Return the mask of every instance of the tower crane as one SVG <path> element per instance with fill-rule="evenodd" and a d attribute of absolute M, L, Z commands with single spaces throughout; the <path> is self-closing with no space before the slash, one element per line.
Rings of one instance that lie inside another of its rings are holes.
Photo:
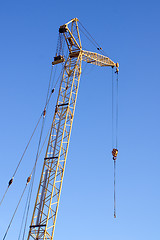
<path fill-rule="evenodd" d="M 51 127 L 49 138 L 39 185 L 36 199 L 31 222 L 29 229 L 28 240 L 34 239 L 37 240 L 43 239 L 44 240 L 53 239 L 54 233 L 62 186 L 69 144 L 75 109 L 81 73 L 82 60 L 88 63 L 103 67 L 108 66 L 116 69 L 118 73 L 118 63 L 114 63 L 110 58 L 97 53 L 84 50 L 82 48 L 78 24 L 78 19 L 75 18 L 70 21 L 59 28 L 59 33 L 61 37 L 65 39 L 68 51 L 68 55 L 66 59 L 61 53 L 56 55 L 52 64 L 53 66 L 62 63 L 64 64 L 62 76 L 57 100 L 54 112 L 54 115 Z"/>

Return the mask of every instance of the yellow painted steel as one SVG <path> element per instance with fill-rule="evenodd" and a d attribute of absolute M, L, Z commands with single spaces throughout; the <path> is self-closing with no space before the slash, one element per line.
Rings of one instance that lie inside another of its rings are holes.
<path fill-rule="evenodd" d="M 95 64 L 99 66 L 109 66 L 116 67 L 116 64 L 108 58 L 99 54 L 86 51 L 83 51 L 82 49 L 78 26 L 78 20 L 76 17 L 66 24 L 60 27 L 60 31 L 64 36 L 69 52 L 67 60 L 65 62 L 56 106 L 52 124 L 47 148 L 45 157 L 37 195 L 34 209 L 29 232 L 28 236 L 28 240 L 34 239 L 37 240 L 43 239 L 44 240 L 53 239 L 61 191 L 66 161 L 70 138 L 76 103 L 81 73 L 81 64 L 83 59 L 86 62 Z"/>

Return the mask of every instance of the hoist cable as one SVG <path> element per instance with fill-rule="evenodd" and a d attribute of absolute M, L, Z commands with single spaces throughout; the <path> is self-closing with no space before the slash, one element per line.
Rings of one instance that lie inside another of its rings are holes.
<path fill-rule="evenodd" d="M 20 232 L 19 233 L 18 240 L 20 240 L 20 238 L 21 234 L 24 221 L 27 208 L 27 204 L 29 199 L 29 191 L 28 194 L 25 206 L 23 215 L 21 223 Z"/>
<path fill-rule="evenodd" d="M 6 188 L 6 190 L 0 202 L 0 206 L 1 205 L 3 201 L 8 190 L 9 186 Z"/>
<path fill-rule="evenodd" d="M 115 131 L 114 126 L 114 69 L 112 66 L 112 149 L 114 149 L 114 138 L 115 136 L 114 129 Z M 116 171 L 116 160 L 114 160 L 114 156 L 113 155 L 114 169 L 114 218 L 116 218 L 116 188 L 115 190 L 116 184 L 116 180 L 115 178 L 116 174 L 115 169 Z"/>
<path fill-rule="evenodd" d="M 26 230 L 26 226 L 27 220 L 26 222 L 27 217 L 26 210 L 29 211 L 28 206 L 29 199 L 30 193 L 30 189 L 29 187 L 28 197 L 27 198 L 24 212 L 21 225 L 19 235 L 18 240 L 20 240 L 20 236 L 22 231 L 23 221 L 24 223 L 25 213 L 26 215 L 25 224 L 23 232 L 24 237 L 25 235 L 25 233 L 24 233 Z M 48 138 L 50 131 L 50 127 L 49 129 L 46 136 L 41 148 L 39 152 L 38 159 L 36 160 L 38 160 L 40 156 L 46 141 Z M 34 166 L 31 172 L 32 173 L 34 171 L 35 165 L 34 163 Z"/>
<path fill-rule="evenodd" d="M 118 117 L 119 107 L 118 94 L 119 90 L 118 89 L 118 80 L 119 82 L 118 77 L 118 71 L 117 74 L 117 80 L 116 78 L 117 84 L 117 89 L 116 87 L 117 91 L 116 98 L 117 98 L 116 107 L 116 148 L 118 148 Z"/>
<path fill-rule="evenodd" d="M 57 57 L 58 54 L 60 41 L 60 33 L 59 33 L 57 42 L 56 55 Z"/>
<path fill-rule="evenodd" d="M 28 202 L 27 212 L 25 224 L 23 235 L 23 239 L 24 239 L 26 226 L 28 217 L 29 210 L 30 206 L 31 198 L 33 187 L 34 179 L 35 175 L 35 171 L 37 163 L 39 157 L 46 140 L 49 134 L 50 130 L 50 129 L 40 151 L 39 152 L 42 136 L 44 125 L 45 116 L 43 115 L 44 116 L 43 119 L 41 131 L 39 140 L 38 147 L 37 151 L 36 158 L 33 169 L 32 170 L 30 175 L 30 179 L 32 176 L 32 182 L 29 193 Z M 5 240 L 5 239 L 10 228 L 13 220 L 20 204 L 26 189 L 28 182 L 26 184 L 19 201 L 14 212 L 9 224 L 3 238 L 3 240 Z M 47 96 L 46 103 L 45 108 L 46 108 L 50 100 L 52 94 L 52 92 L 48 98 L 48 93 Z M 14 177 L 16 173 L 20 164 L 20 161 L 14 173 Z M 38 124 L 36 126 L 32 135 L 33 135 L 38 125 L 40 120 L 39 118 Z M 55 85 L 56 86 L 58 82 L 59 78 L 58 79 Z M 4 195 L 4 197 L 7 191 L 7 189 Z M 30 143 L 31 139 L 31 137 L 29 141 Z M 30 144 L 27 144 L 27 148 L 28 146 Z M 42 117 L 42 113 L 41 116 L 40 118 Z M 26 147 L 25 152 L 27 149 Z M 22 162 L 22 157 L 21 160 Z M 3 196 L 3 198 L 2 201 L 4 198 Z M 24 157 L 24 154 L 23 155 Z"/>
<path fill-rule="evenodd" d="M 13 220 L 15 215 L 17 211 L 24 194 L 27 186 L 29 182 L 28 179 L 31 179 L 32 176 L 32 182 L 29 193 L 27 203 L 28 204 L 26 218 L 24 230 L 23 234 L 23 238 L 24 240 L 26 226 L 28 217 L 29 210 L 31 199 L 32 192 L 33 188 L 34 179 L 35 175 L 35 171 L 38 159 L 41 151 L 44 145 L 44 143 L 40 151 L 39 153 L 39 151 L 41 143 L 43 130 L 44 129 L 44 125 L 46 112 L 46 108 L 50 100 L 51 96 L 53 92 L 53 89 L 51 92 L 50 97 L 49 94 L 50 88 L 52 76 L 53 68 L 53 66 L 52 66 L 49 83 L 47 94 L 45 107 L 43 112 L 40 117 L 32 134 L 27 145 L 19 162 L 14 173 L 12 178 L 9 182 L 8 188 L 7 188 L 3 197 L 0 203 L 1 204 L 7 192 L 9 187 L 13 181 L 13 179 L 19 167 L 22 160 L 29 145 L 37 127 L 38 127 L 41 118 L 43 115 L 43 119 L 42 126 L 40 136 L 38 146 L 35 163 L 30 175 L 30 176 L 27 180 L 27 184 L 26 184 L 19 201 L 11 219 L 11 220 L 4 235 L 3 240 L 5 240 L 6 237 Z M 57 84 L 56 82 L 55 86 Z M 25 216 L 25 213 L 24 214 Z M 21 235 L 21 232 L 20 233 Z"/>
<path fill-rule="evenodd" d="M 116 80 L 117 84 L 116 89 L 117 90 L 116 93 L 116 150 L 118 147 L 118 72 L 115 74 L 117 74 L 117 78 Z M 114 218 L 116 218 L 116 159 L 114 162 Z"/>
<path fill-rule="evenodd" d="M 39 157 L 39 150 L 42 136 L 44 124 L 44 117 L 43 120 L 40 136 L 38 146 L 36 157 L 35 163 L 30 175 L 30 179 L 32 176 L 32 181 L 29 193 L 29 198 L 28 202 L 27 215 L 25 223 L 24 235 L 25 233 L 26 225 L 28 217 L 29 208 L 30 206 L 31 198 L 33 187 L 34 180 L 35 174 L 36 165 Z M 25 191 L 28 183 L 28 181 L 24 189 L 20 199 L 14 213 L 7 229 L 3 239 L 4 240 L 7 234 L 13 220 L 17 210 L 19 206 Z"/>
<path fill-rule="evenodd" d="M 87 36 L 81 28 L 80 29 L 80 30 L 86 37 L 97 49 L 97 45 Z"/>
<path fill-rule="evenodd" d="M 86 29 L 81 22 L 79 22 L 82 27 L 90 37 L 96 45 L 94 46 L 99 46 L 100 48 L 100 46 L 95 40 L 92 36 Z"/>
<path fill-rule="evenodd" d="M 38 160 L 42 150 L 46 141 L 46 140 L 48 137 L 50 130 L 49 128 L 49 130 L 42 146 L 40 150 L 39 152 L 39 150 L 42 136 L 44 125 L 44 119 L 46 118 L 43 118 L 42 126 L 39 142 L 37 152 L 35 163 L 30 175 L 31 176 L 33 172 L 33 175 L 31 187 L 29 191 L 29 199 L 27 204 L 28 204 L 26 216 L 25 223 L 24 227 L 22 240 L 24 240 L 25 236 L 26 229 L 28 217 L 30 206 L 31 198 L 33 187 L 34 179 L 35 175 L 35 171 L 37 163 Z M 51 92 L 49 99 L 48 97 L 48 101 L 49 103 L 52 94 Z M 56 85 L 58 81 L 55 84 L 54 89 Z M 54 78 L 53 81 L 54 83 Z M 46 104 L 48 104 L 47 102 Z M 58 79 L 59 81 L 59 78 Z"/>
<path fill-rule="evenodd" d="M 43 115 L 42 113 L 35 127 L 29 140 L 21 157 L 19 162 L 18 163 L 18 164 L 10 181 L 8 182 L 11 182 L 11 184 L 9 183 L 7 188 L 6 189 L 6 190 L 0 202 L 0 206 L 1 205 L 9 188 L 13 181 L 14 178 L 20 165 L 27 150 L 31 141 L 38 126 Z M 46 108 L 50 100 L 51 96 L 51 94 L 49 98 L 48 97 L 48 102 L 46 103 L 45 108 Z"/>
<path fill-rule="evenodd" d="M 39 153 L 41 143 L 42 137 L 44 126 L 45 120 L 45 116 L 43 119 L 41 131 L 38 145 L 36 157 L 33 169 L 32 170 L 30 176 L 32 176 L 32 181 L 29 193 L 29 197 L 27 211 L 25 222 L 25 223 L 23 234 L 23 238 L 21 239 L 24 239 L 25 235 L 26 228 L 28 217 L 30 207 L 31 199 L 33 188 L 34 181 L 36 168 L 37 162 L 40 154 Z M 50 100 L 51 94 L 49 98 L 48 100 Z"/>
<path fill-rule="evenodd" d="M 116 160 L 114 160 L 114 218 L 116 218 Z"/>
<path fill-rule="evenodd" d="M 85 74 L 85 76 L 88 75 L 92 70 L 93 72 L 93 69 L 94 65 L 92 65 L 94 64 L 90 65 L 90 67 L 89 71 L 86 72 L 86 70 L 88 66 L 87 65 L 89 64 L 85 63 L 85 65 L 81 74 L 81 77 L 84 77 Z"/>
<path fill-rule="evenodd" d="M 56 55 L 54 56 L 58 56 L 61 55 L 61 52 L 63 56 L 63 48 L 64 42 L 64 38 L 63 38 L 61 33 L 59 33 L 57 42 Z"/>
<path fill-rule="evenodd" d="M 118 71 L 114 72 L 117 74 L 116 79 L 114 78 L 113 73 L 113 67 L 112 70 L 112 148 L 113 148 L 112 152 L 114 164 L 114 218 L 116 218 L 116 162 L 118 151 L 118 117 Z M 116 84 L 115 82 L 116 80 Z"/>
<path fill-rule="evenodd" d="M 4 236 L 3 239 L 4 240 L 5 240 L 6 237 L 8 232 L 13 220 L 19 206 L 23 196 L 25 192 L 26 188 L 28 184 L 26 184 L 24 189 L 21 195 L 20 199 L 14 212 L 9 224 L 6 231 Z"/>
<path fill-rule="evenodd" d="M 14 178 L 14 176 L 15 176 L 17 171 L 24 156 L 28 147 L 35 132 L 37 128 L 42 117 L 42 114 L 41 114 L 39 119 L 37 123 L 35 128 L 34 129 L 32 134 L 26 147 L 19 162 L 12 177 Z"/>
<path fill-rule="evenodd" d="M 53 70 L 53 66 L 52 64 L 51 70 L 50 77 L 49 81 L 47 94 L 46 99 L 46 105 L 47 105 L 49 93 L 50 92 L 50 88 L 52 77 Z"/>
<path fill-rule="evenodd" d="M 113 73 L 114 69 L 112 66 L 112 149 L 114 146 L 114 121 L 113 123 L 114 119 L 114 80 Z"/>
<path fill-rule="evenodd" d="M 0 205 L 1 205 L 3 201 L 8 190 L 13 181 L 13 179 L 15 176 L 20 165 L 27 150 L 31 141 L 38 126 L 42 116 L 42 113 L 35 127 L 29 140 L 21 157 L 16 168 L 12 177 L 10 181 L 9 182 L 8 186 L 1 200 Z M 11 184 L 10 183 L 11 181 Z"/>
<path fill-rule="evenodd" d="M 21 239 L 24 239 L 25 235 L 26 228 L 27 224 L 28 217 L 30 205 L 32 193 L 34 180 L 35 176 L 35 167 L 34 169 L 32 179 L 32 180 L 29 191 L 28 197 L 28 201 L 26 205 L 26 208 L 27 210 L 25 222 L 23 234 L 23 238 Z"/>
<path fill-rule="evenodd" d="M 102 53 L 106 55 L 107 56 L 109 55 L 106 53 L 105 52 L 97 42 L 87 30 L 83 25 L 81 22 L 79 22 L 82 27 L 90 37 L 91 39 L 88 38 L 85 33 L 81 30 L 83 33 L 92 43 L 97 49 L 98 50 Z"/>
<path fill-rule="evenodd" d="M 58 78 L 57 79 L 56 84 L 55 82 L 54 89 L 57 85 L 57 84 L 61 77 L 63 72 L 63 67 L 61 71 L 61 72 Z"/>
<path fill-rule="evenodd" d="M 55 87 L 54 84 L 54 80 L 56 76 L 57 69 L 57 65 L 56 64 L 55 69 L 52 83 L 51 86 L 52 84 L 52 89 L 56 88 Z"/>
<path fill-rule="evenodd" d="M 63 57 L 64 53 L 64 44 L 65 38 L 62 37 L 61 40 L 60 45 L 60 49 Z"/>
<path fill-rule="evenodd" d="M 39 155 L 39 150 L 42 136 L 44 125 L 44 117 L 43 119 L 42 126 L 41 130 L 40 137 L 39 141 L 38 146 L 36 157 L 35 163 L 30 175 L 30 179 L 33 174 L 31 188 L 29 196 L 29 202 L 27 212 L 27 216 L 28 218 L 28 213 L 30 204 L 32 191 L 33 187 L 34 178 L 35 174 L 35 170 Z M 22 194 L 16 208 L 9 224 L 5 234 L 3 240 L 5 239 L 9 229 L 16 213 L 21 201 L 25 191 L 28 184 L 28 182 L 27 180 L 27 184 L 26 184 Z"/>
<path fill-rule="evenodd" d="M 49 97 L 49 95 L 51 83 L 53 69 L 53 65 L 52 67 L 49 82 L 49 84 L 47 94 L 45 107 L 43 112 L 40 117 L 32 134 L 27 145 L 19 162 L 14 173 L 12 178 L 9 183 L 8 188 L 7 188 L 3 197 L 0 203 L 1 204 L 7 192 L 9 187 L 13 181 L 14 176 L 15 176 L 18 169 L 23 158 L 28 147 L 35 132 L 39 124 L 41 118 L 43 115 L 43 119 L 42 126 L 40 136 L 38 146 L 36 157 L 36 158 L 33 169 L 32 170 L 29 178 L 31 179 L 32 176 L 32 183 L 30 186 L 30 188 L 27 202 L 28 202 L 27 212 L 25 224 L 23 235 L 23 239 L 24 239 L 26 226 L 27 222 L 29 209 L 30 205 L 32 192 L 33 188 L 34 179 L 35 175 L 35 171 L 37 163 L 39 157 L 45 142 L 44 143 L 40 151 L 39 151 L 41 143 L 43 130 L 44 126 L 46 111 L 46 109 L 50 100 L 51 96 L 54 91 L 54 89 L 53 88 Z M 3 240 L 6 238 L 7 234 L 13 220 L 17 210 L 19 206 L 25 191 L 28 183 L 28 178 L 27 180 L 27 184 L 26 184 L 22 194 L 16 208 L 9 224 L 5 234 Z M 59 77 L 56 82 L 54 87 L 56 87 L 62 73 L 62 70 L 61 73 Z M 54 78 L 53 77 L 53 81 L 52 86 L 54 82 Z M 48 134 L 45 140 L 46 141 Z M 55 78 L 55 75 L 54 76 Z M 25 213 L 24 214 L 25 216 Z"/>
<path fill-rule="evenodd" d="M 50 101 L 51 96 L 53 92 L 52 91 L 49 97 L 49 95 L 51 82 L 53 70 L 53 65 L 52 67 L 50 77 L 48 89 L 47 93 L 45 106 L 44 110 L 40 116 L 36 125 L 28 142 L 22 155 L 14 172 L 11 179 L 10 180 L 8 185 L 6 189 L 4 194 L 3 195 L 2 200 L 1 198 L 0 205 L 1 205 L 6 195 L 9 188 L 12 183 L 15 176 L 22 161 L 27 150 L 32 139 L 39 124 L 41 119 L 44 114 L 44 112 L 46 109 Z"/>
<path fill-rule="evenodd" d="M 42 135 L 44 127 L 45 118 L 43 118 L 42 126 L 39 140 L 38 147 L 37 151 L 36 158 L 33 170 L 32 169 L 31 176 L 33 172 L 35 167 L 36 167 L 37 161 L 38 161 L 39 151 L 40 146 L 42 137 Z"/>

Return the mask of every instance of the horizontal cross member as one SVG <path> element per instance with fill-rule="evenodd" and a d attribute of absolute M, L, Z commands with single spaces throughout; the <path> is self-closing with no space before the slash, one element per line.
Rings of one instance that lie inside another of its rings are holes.
<path fill-rule="evenodd" d="M 46 225 L 34 225 L 30 226 L 30 228 L 41 227 L 46 227 Z"/>

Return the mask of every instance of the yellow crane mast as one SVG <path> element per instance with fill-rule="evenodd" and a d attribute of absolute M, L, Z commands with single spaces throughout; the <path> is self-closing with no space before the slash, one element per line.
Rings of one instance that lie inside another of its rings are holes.
<path fill-rule="evenodd" d="M 100 66 L 108 66 L 115 67 L 118 72 L 118 63 L 115 63 L 107 57 L 96 53 L 82 50 L 81 42 L 78 25 L 78 19 L 76 18 L 59 27 L 59 32 L 65 39 L 68 49 L 68 56 L 66 60 L 62 55 L 55 56 L 54 60 L 51 65 L 55 65 L 64 62 L 64 65 L 62 77 L 60 85 L 58 97 L 56 105 L 48 143 L 38 190 L 29 232 L 28 236 L 28 240 L 34 239 L 37 240 L 44 239 L 42 240 L 53 239 L 61 191 L 66 161 L 70 138 L 76 103 L 80 79 L 82 61 Z"/>

